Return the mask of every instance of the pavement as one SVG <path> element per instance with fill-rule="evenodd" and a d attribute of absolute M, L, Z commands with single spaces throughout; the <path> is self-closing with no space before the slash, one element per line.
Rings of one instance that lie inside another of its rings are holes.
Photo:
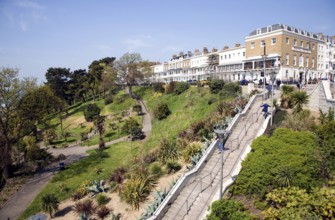
<path fill-rule="evenodd" d="M 43 169 L 33 176 L 33 178 L 24 185 L 6 202 L 0 211 L 0 220 L 9 220 L 17 219 L 29 205 L 32 201 L 38 194 L 47 184 L 52 178 L 54 174 L 59 171 L 58 162 L 54 162 Z M 47 150 L 56 157 L 60 154 L 64 154 L 67 158 L 63 161 L 67 165 L 84 158 L 88 156 L 87 151 L 89 150 L 98 148 L 98 144 L 93 146 L 76 146 L 65 148 L 51 148 Z M 139 101 L 142 107 L 143 114 L 142 120 L 143 131 L 147 137 L 151 131 L 151 117 L 143 101 Z M 119 142 L 128 141 L 128 137 L 123 137 L 118 139 L 105 143 L 107 147 L 108 146 Z"/>

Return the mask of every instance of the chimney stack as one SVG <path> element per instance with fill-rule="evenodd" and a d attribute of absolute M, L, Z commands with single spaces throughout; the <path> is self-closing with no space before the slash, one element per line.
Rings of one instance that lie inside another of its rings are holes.
<path fill-rule="evenodd" d="M 207 47 L 204 47 L 203 50 L 203 54 L 208 54 L 208 51 Z"/>

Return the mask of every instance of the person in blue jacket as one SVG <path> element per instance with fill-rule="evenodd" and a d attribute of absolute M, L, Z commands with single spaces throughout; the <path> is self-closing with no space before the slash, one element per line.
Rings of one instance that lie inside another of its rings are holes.
<path fill-rule="evenodd" d="M 271 107 L 271 106 L 266 103 L 265 103 L 259 107 L 263 107 L 263 110 L 261 110 L 265 113 L 264 114 L 265 120 L 268 114 L 268 108 Z"/>

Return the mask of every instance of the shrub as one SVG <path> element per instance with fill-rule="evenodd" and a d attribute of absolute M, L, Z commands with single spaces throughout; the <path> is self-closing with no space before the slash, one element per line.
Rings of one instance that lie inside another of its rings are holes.
<path fill-rule="evenodd" d="M 168 161 L 166 165 L 167 169 L 167 172 L 168 174 L 177 172 L 178 171 L 181 169 L 181 165 L 177 162 L 173 161 Z"/>
<path fill-rule="evenodd" d="M 174 91 L 176 82 L 172 81 L 167 85 L 165 87 L 165 93 L 168 94 L 172 94 Z"/>
<path fill-rule="evenodd" d="M 183 155 L 183 157 L 186 162 L 191 162 L 191 158 L 201 152 L 201 143 L 199 142 L 194 142 L 190 143 L 188 147 L 184 150 Z"/>
<path fill-rule="evenodd" d="M 264 211 L 267 207 L 267 203 L 265 202 L 259 201 L 255 201 L 254 204 L 257 209 Z"/>
<path fill-rule="evenodd" d="M 121 199 L 123 200 L 132 206 L 132 208 L 138 210 L 141 202 L 145 201 L 146 199 L 150 194 L 151 190 L 155 185 L 156 183 L 154 179 L 150 176 L 143 177 L 137 176 L 137 177 L 130 179 L 125 183 L 123 188 L 121 192 Z"/>
<path fill-rule="evenodd" d="M 99 206 L 107 204 L 110 200 L 110 198 L 109 198 L 104 194 L 100 193 L 102 194 L 98 194 L 96 197 L 96 201 L 98 205 Z"/>
<path fill-rule="evenodd" d="M 158 157 L 158 151 L 156 150 L 154 151 L 153 151 L 143 156 L 143 161 L 148 164 L 150 164 L 156 161 Z"/>
<path fill-rule="evenodd" d="M 214 79 L 216 80 L 211 80 L 209 84 L 210 91 L 212 94 L 216 94 L 223 89 L 224 85 L 224 81 L 222 80 Z"/>
<path fill-rule="evenodd" d="M 160 82 L 156 82 L 158 83 L 154 83 L 152 84 L 153 88 L 153 91 L 157 93 L 157 92 L 160 93 L 164 93 L 164 83 Z"/>
<path fill-rule="evenodd" d="M 208 101 L 208 105 L 210 105 L 216 102 L 218 100 L 215 98 L 210 98 Z"/>
<path fill-rule="evenodd" d="M 246 211 L 245 213 L 245 209 L 242 203 L 232 200 L 221 199 L 214 202 L 212 204 L 210 208 L 211 212 L 207 217 L 207 219 L 243 219 L 247 220 L 249 219 L 251 220 L 252 218 Z"/>
<path fill-rule="evenodd" d="M 249 97 L 251 97 L 256 94 L 260 94 L 262 92 L 256 89 L 255 89 L 251 91 Z"/>
<path fill-rule="evenodd" d="M 99 218 L 103 220 L 104 219 L 109 215 L 111 211 L 105 206 L 101 206 L 100 209 L 99 207 L 96 213 Z"/>
<path fill-rule="evenodd" d="M 141 128 L 139 127 L 136 127 L 132 128 L 132 129 L 130 133 L 132 142 L 134 140 L 140 139 L 138 140 L 140 140 L 144 138 L 144 134 Z"/>
<path fill-rule="evenodd" d="M 113 102 L 113 98 L 112 95 L 109 95 L 105 98 L 104 103 L 106 105 L 107 105 Z"/>
<path fill-rule="evenodd" d="M 96 207 L 94 205 L 92 200 L 86 199 L 88 200 L 86 200 L 82 202 L 77 202 L 74 206 L 73 210 L 80 216 L 80 219 L 85 219 L 86 216 L 86 219 L 90 219 L 90 216 L 93 215 L 96 209 Z"/>
<path fill-rule="evenodd" d="M 167 118 L 171 113 L 171 112 L 167 104 L 165 103 L 160 103 L 154 110 L 154 114 L 157 119 L 160 120 Z"/>
<path fill-rule="evenodd" d="M 132 130 L 137 127 L 139 127 L 139 125 L 135 119 L 131 118 L 130 118 L 126 120 L 125 121 L 121 129 L 122 132 L 127 134 L 131 134 Z"/>
<path fill-rule="evenodd" d="M 123 96 L 118 96 L 115 98 L 115 102 L 116 104 L 120 104 L 124 102 L 125 100 L 125 96 L 121 95 Z"/>
<path fill-rule="evenodd" d="M 86 196 L 88 193 L 87 189 L 86 189 L 82 187 L 78 188 L 71 196 L 73 201 L 79 200 Z"/>
<path fill-rule="evenodd" d="M 127 173 L 127 169 L 123 167 L 118 167 L 118 168 L 114 170 L 110 177 L 110 181 L 113 181 L 117 183 L 121 183 L 123 182 L 125 178 L 125 174 Z"/>
<path fill-rule="evenodd" d="M 163 175 L 164 174 L 160 164 L 156 162 L 152 164 L 151 163 L 150 170 L 151 174 L 155 176 L 155 177 L 159 177 Z"/>
<path fill-rule="evenodd" d="M 160 143 L 160 145 L 158 157 L 160 161 L 164 164 L 169 160 L 174 160 L 179 158 L 180 154 L 179 150 L 175 142 L 169 140 L 165 138 L 163 138 Z"/>
<path fill-rule="evenodd" d="M 138 104 L 139 105 L 134 105 L 133 107 L 133 111 L 135 111 L 139 116 L 142 112 L 142 106 Z"/>
<path fill-rule="evenodd" d="M 186 82 L 178 82 L 175 84 L 174 93 L 178 95 L 182 93 L 188 89 L 189 88 L 189 84 Z"/>
<path fill-rule="evenodd" d="M 43 211 L 48 212 L 51 218 L 53 213 L 58 210 L 59 202 L 55 194 L 46 194 L 40 199 L 42 200 L 42 204 L 41 207 Z"/>
<path fill-rule="evenodd" d="M 110 192 L 112 192 L 116 191 L 119 187 L 118 188 L 119 184 L 117 182 L 113 181 L 111 182 L 110 183 Z"/>
<path fill-rule="evenodd" d="M 93 121 L 98 117 L 96 116 L 99 116 L 101 110 L 100 109 L 97 105 L 97 104 L 94 103 L 92 104 L 87 105 L 87 106 L 84 111 L 85 120 L 88 122 L 92 122 Z"/>

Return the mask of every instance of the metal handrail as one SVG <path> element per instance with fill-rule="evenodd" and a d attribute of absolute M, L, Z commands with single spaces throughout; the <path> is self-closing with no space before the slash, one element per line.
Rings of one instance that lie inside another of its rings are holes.
<path fill-rule="evenodd" d="M 214 192 L 216 192 L 217 187 L 220 182 L 217 182 L 213 190 L 207 200 L 204 204 L 196 218 L 196 220 L 199 219 L 200 215 L 202 214 L 205 207 L 206 207 Z M 229 174 L 223 177 L 223 179 L 229 176 L 231 176 L 232 173 L 235 169 L 239 161 L 240 160 L 236 160 L 234 164 L 232 169 L 230 170 Z M 260 113 L 256 112 L 257 113 L 253 113 L 252 116 L 257 115 L 257 116 L 255 121 L 256 123 L 261 115 L 261 111 Z M 238 156 L 238 158 L 241 158 L 241 155 L 245 152 L 242 150 Z M 260 128 L 260 127 L 262 124 L 263 123 L 259 123 L 259 125 L 257 129 L 258 132 Z M 224 161 L 225 162 L 226 160 L 233 151 L 229 153 Z M 245 146 L 247 146 L 246 144 Z M 235 148 L 234 150 L 236 150 Z"/>
<path fill-rule="evenodd" d="M 197 180 L 198 181 L 197 183 L 189 194 L 185 201 L 180 207 L 176 213 L 173 218 L 175 219 L 176 217 L 184 207 L 186 204 L 186 211 L 185 215 L 187 214 L 194 202 L 201 192 L 202 192 L 206 189 L 211 185 L 212 185 L 216 175 L 217 175 L 220 170 L 219 168 L 215 173 L 214 178 L 212 178 L 212 174 L 214 170 L 217 166 L 216 165 L 220 162 L 220 158 L 218 158 L 210 173 L 204 176 Z M 247 121 L 245 122 L 244 126 L 237 137 L 237 138 L 234 139 L 229 141 L 229 143 L 225 143 L 226 146 L 232 146 L 235 141 L 237 140 L 237 145 L 235 148 L 231 148 L 231 151 L 228 153 L 223 162 L 225 163 L 231 153 L 232 153 L 240 147 L 240 143 L 244 140 L 244 136 L 247 132 L 247 131 L 251 126 L 253 124 L 248 122 L 252 121 L 253 122 L 254 117 L 256 114 L 256 121 L 258 121 L 258 119 L 261 113 L 257 113 L 261 110 L 259 110 L 256 112 L 251 114 Z M 194 199 L 191 204 L 191 206 L 189 206 L 189 201 L 188 201 L 190 197 L 198 186 L 200 183 L 200 190 L 199 192 Z M 209 184 L 204 188 L 202 188 L 202 180 L 207 177 L 210 175 L 211 177 Z M 240 141 L 240 139 L 243 129 L 245 129 L 245 132 L 242 139 Z M 234 169 L 229 172 L 230 173 L 222 178 L 225 178 L 231 175 L 231 174 Z M 238 159 L 234 164 L 233 168 L 235 168 L 236 165 L 238 161 Z M 238 158 L 241 156 L 242 150 Z M 249 125 L 247 129 L 247 126 L 248 123 L 250 124 Z M 201 210 L 201 212 L 199 215 L 203 212 Z M 258 128 L 259 129 L 260 125 Z M 217 186 L 218 182 L 216 185 Z"/>

